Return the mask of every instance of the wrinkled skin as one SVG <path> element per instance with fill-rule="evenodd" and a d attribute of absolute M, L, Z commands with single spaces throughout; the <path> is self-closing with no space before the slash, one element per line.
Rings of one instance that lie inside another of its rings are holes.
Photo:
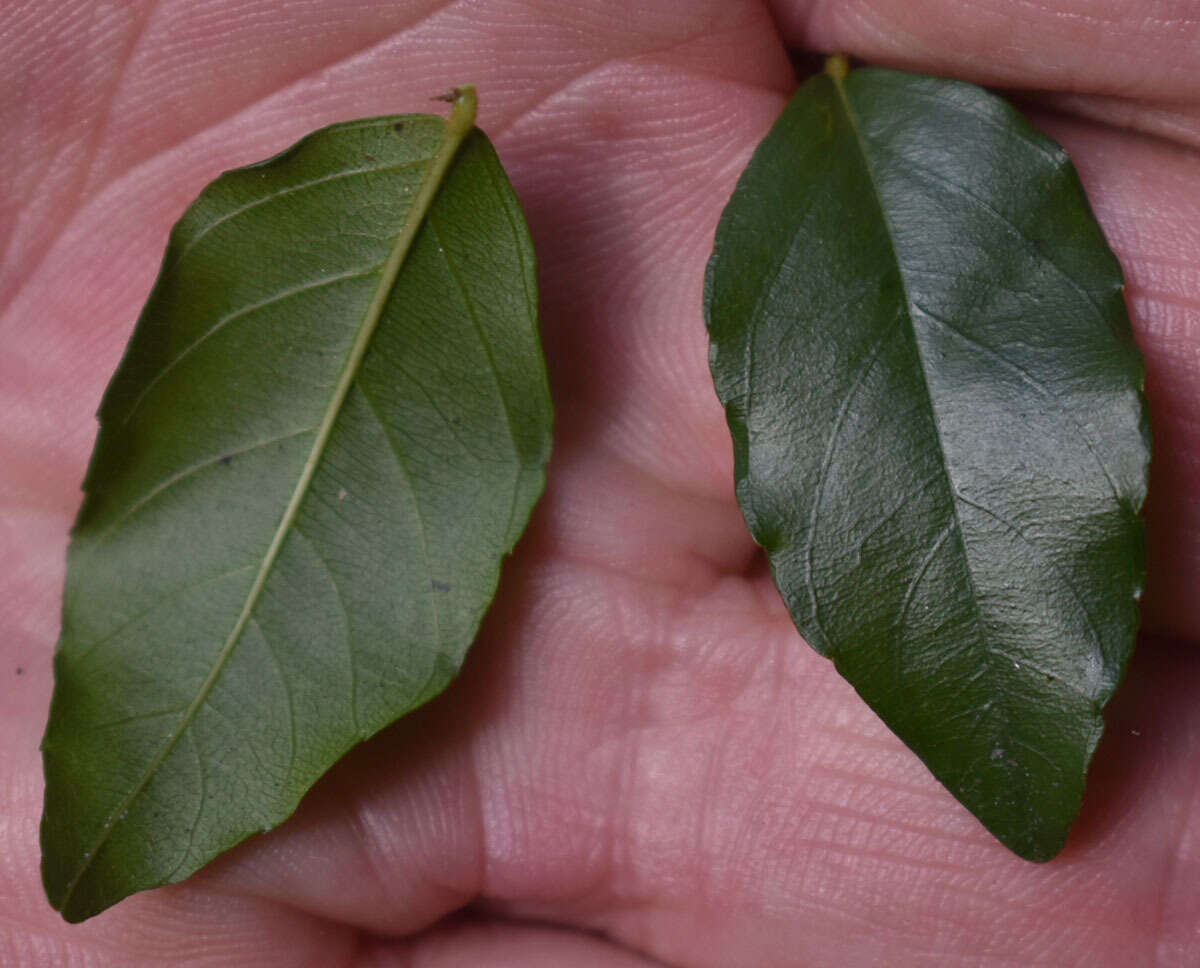
<path fill-rule="evenodd" d="M 115 4 L 18 0 L 5 6 L 0 34 L 0 245 L 0 734 L 0 962 L 8 966 L 578 966 L 1175 966 L 1200 963 L 1200 443 L 1200 22 L 1190 0 L 826 0 L 619 0 L 370 3 L 365 0 L 130 0 Z M 217 171 L 268 156 L 310 129 L 337 119 L 427 108 L 426 98 L 464 80 L 479 85 L 482 115 L 526 207 L 539 251 L 545 339 L 560 420 L 548 489 L 460 680 L 433 704 L 361 747 L 321 782 L 290 823 L 239 848 L 184 884 L 136 896 L 80 927 L 65 925 L 40 894 L 37 841 L 41 796 L 39 741 L 49 697 L 65 546 L 95 428 L 93 412 L 155 274 L 169 224 Z M 1151 564 L 1141 648 L 1112 707 L 1082 815 L 1062 856 L 1040 867 L 1007 854 L 927 773 L 793 630 L 733 503 L 731 447 L 707 371 L 700 283 L 716 220 L 738 174 L 796 83 L 786 49 L 844 50 L 874 62 L 938 72 L 1021 91 L 1037 123 L 1072 150 L 1099 217 L 1127 270 L 1130 311 L 1147 359 L 1157 447 L 1148 512 Z"/>

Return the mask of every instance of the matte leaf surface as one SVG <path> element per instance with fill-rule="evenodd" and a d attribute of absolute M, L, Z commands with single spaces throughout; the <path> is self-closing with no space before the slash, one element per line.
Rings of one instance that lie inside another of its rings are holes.
<path fill-rule="evenodd" d="M 1102 708 L 1119 682 L 1135 639 L 1145 559 L 1139 512 L 1146 488 L 1148 425 L 1142 396 L 1143 368 L 1124 306 L 1121 275 L 1066 154 L 996 96 L 966 83 L 869 68 L 848 73 L 837 63 L 802 87 L 754 155 L 720 221 L 705 290 L 713 376 L 734 438 L 738 499 L 797 626 L 946 787 L 1013 851 L 1035 861 L 1058 853 L 1080 807 L 1087 766 L 1103 729 Z"/>
<path fill-rule="evenodd" d="M 441 691 L 456 673 L 496 588 L 502 559 L 519 537 L 544 484 L 552 415 L 537 329 L 533 250 L 519 205 L 488 140 L 473 127 L 474 94 L 463 88 L 448 121 L 427 114 L 366 120 L 327 127 L 265 163 L 226 173 L 205 189 L 172 232 L 161 273 L 100 409 L 100 431 L 70 549 L 54 699 L 44 745 L 43 875 L 48 896 L 69 921 L 84 919 L 138 890 L 181 879 L 236 842 L 284 821 L 307 790 L 347 749 Z"/>

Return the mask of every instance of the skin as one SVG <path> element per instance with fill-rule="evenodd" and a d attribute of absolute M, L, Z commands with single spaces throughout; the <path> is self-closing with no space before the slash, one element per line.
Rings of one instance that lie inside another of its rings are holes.
<path fill-rule="evenodd" d="M 16 2 L 0 29 L 0 448 L 0 963 L 11 966 L 579 966 L 1169 966 L 1200 963 L 1200 636 L 1200 58 L 1200 22 L 1189 0 L 828 0 L 707 0 L 404 2 L 205 0 Z M 426 97 L 468 80 L 481 90 L 480 125 L 491 134 L 525 205 L 539 251 L 545 340 L 559 419 L 549 486 L 460 680 L 436 702 L 362 746 L 325 777 L 288 824 L 235 850 L 184 884 L 136 896 L 80 927 L 63 924 L 39 887 L 40 739 L 49 698 L 65 547 L 95 429 L 93 413 L 155 274 L 169 225 L 217 171 L 262 158 L 331 120 L 429 108 Z M 873 62 L 951 75 L 1017 91 L 1036 122 L 1072 151 L 1099 218 L 1126 269 L 1132 322 L 1147 357 L 1156 445 L 1149 505 L 1150 564 L 1142 645 L 1111 711 L 1082 815 L 1062 856 L 1046 866 L 1007 853 L 931 777 L 792 628 L 734 504 L 730 440 L 707 371 L 700 284 L 716 221 L 740 171 L 796 84 L 786 50 L 845 51 Z"/>

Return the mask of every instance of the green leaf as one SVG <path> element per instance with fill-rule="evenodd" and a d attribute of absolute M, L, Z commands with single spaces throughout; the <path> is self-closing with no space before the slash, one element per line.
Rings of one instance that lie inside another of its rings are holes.
<path fill-rule="evenodd" d="M 1124 306 L 1122 278 L 1066 154 L 999 98 L 967 83 L 875 69 L 846 72 L 840 59 L 804 84 L 757 150 L 721 219 L 705 286 L 712 372 L 734 439 L 738 498 L 797 626 L 946 787 L 1010 849 L 1031 860 L 1047 860 L 1060 850 L 1080 806 L 1087 766 L 1103 729 L 1102 708 L 1118 684 L 1134 643 L 1144 571 L 1143 530 L 1138 515 L 1146 489 L 1148 425 L 1142 397 L 1143 368 Z"/>
<path fill-rule="evenodd" d="M 497 586 L 501 559 L 514 546 L 543 487 L 552 413 L 537 330 L 533 250 L 518 202 L 489 142 L 474 126 L 474 91 L 463 88 L 448 121 L 428 115 L 376 118 L 327 127 L 266 162 L 224 174 L 204 190 L 172 232 L 162 270 L 100 409 L 101 427 L 69 553 L 55 692 L 44 747 L 43 877 L 49 899 L 70 922 L 90 917 L 132 892 L 180 880 L 235 843 L 284 821 L 313 783 L 353 745 L 439 693 L 455 675 Z"/>

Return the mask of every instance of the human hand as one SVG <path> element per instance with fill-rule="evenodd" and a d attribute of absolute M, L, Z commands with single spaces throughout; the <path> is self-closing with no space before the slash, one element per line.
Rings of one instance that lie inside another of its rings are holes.
<path fill-rule="evenodd" d="M 1032 6 L 989 0 L 844 0 L 838 3 L 715 0 L 406 2 L 167 0 L 111 4 L 69 0 L 20 7 L 0 35 L 0 118 L 8 151 L 0 182 L 0 223 L 8 237 L 0 274 L 0 501 L 0 730 L 0 964 L 15 966 L 531 966 L 1086 965 L 1182 965 L 1200 961 L 1200 655 L 1200 366 L 1200 26 L 1183 0 L 1137 8 L 1111 0 Z M 135 896 L 83 925 L 66 926 L 44 901 L 38 875 L 39 743 L 49 699 L 65 547 L 96 425 L 92 415 L 153 279 L 170 224 L 217 171 L 266 157 L 322 123 L 427 107 L 424 98 L 463 81 L 479 86 L 481 115 L 525 205 L 539 253 L 544 338 L 558 415 L 549 486 L 459 681 L 433 703 L 365 744 L 332 770 L 284 827 L 247 843 L 183 884 Z M 1061 857 L 1040 867 L 1014 858 L 953 800 L 792 628 L 733 500 L 731 445 L 707 369 L 700 285 L 717 218 L 751 152 L 796 85 L 786 48 L 847 52 L 878 62 L 1025 90 L 1034 120 L 1071 150 L 1100 219 L 1127 271 L 1130 312 L 1147 360 L 1156 445 L 1148 515 L 1151 560 L 1141 650 L 1111 711 L 1080 821 Z"/>

